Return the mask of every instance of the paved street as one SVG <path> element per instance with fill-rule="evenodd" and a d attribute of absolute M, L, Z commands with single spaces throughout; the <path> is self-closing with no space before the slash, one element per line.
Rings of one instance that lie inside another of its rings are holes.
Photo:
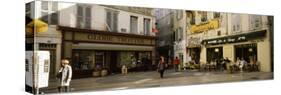
<path fill-rule="evenodd" d="M 117 74 L 104 77 L 94 78 L 90 78 L 76 79 L 72 80 L 71 85 L 71 90 L 72 92 L 79 91 L 89 91 L 110 90 L 126 89 L 137 88 L 158 87 L 168 86 L 189 85 L 199 84 L 214 83 L 228 82 L 243 81 L 258 80 L 262 80 L 273 79 L 273 73 L 260 72 L 240 73 L 230 74 L 226 72 L 206 72 L 190 71 L 174 72 L 173 70 L 169 70 L 165 72 L 164 77 L 163 79 L 159 78 L 159 74 L 155 71 L 143 72 L 130 73 L 126 75 Z M 49 86 L 50 87 L 46 88 L 40 90 L 46 93 L 57 93 L 57 88 L 58 82 L 53 81 L 49 83 Z"/>

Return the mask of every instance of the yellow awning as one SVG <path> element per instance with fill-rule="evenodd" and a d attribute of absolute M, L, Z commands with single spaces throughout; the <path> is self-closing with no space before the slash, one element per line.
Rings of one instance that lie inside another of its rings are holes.
<path fill-rule="evenodd" d="M 36 19 L 31 22 L 27 24 L 26 29 L 27 32 L 46 32 L 48 29 L 48 24 L 40 20 Z"/>

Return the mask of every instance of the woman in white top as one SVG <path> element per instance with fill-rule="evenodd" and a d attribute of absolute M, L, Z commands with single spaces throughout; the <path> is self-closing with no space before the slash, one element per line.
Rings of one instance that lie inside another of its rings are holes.
<path fill-rule="evenodd" d="M 60 93 L 63 88 L 65 89 L 65 92 L 69 92 L 69 87 L 72 76 L 72 69 L 70 65 L 69 66 L 69 61 L 66 59 L 64 59 L 60 62 L 62 63 L 62 67 L 60 68 L 58 76 L 60 80 L 60 86 L 58 88 Z"/>

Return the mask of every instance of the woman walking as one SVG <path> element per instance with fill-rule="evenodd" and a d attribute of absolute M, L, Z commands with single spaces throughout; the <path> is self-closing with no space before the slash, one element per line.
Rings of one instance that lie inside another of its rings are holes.
<path fill-rule="evenodd" d="M 163 76 L 165 69 L 165 65 L 164 58 L 165 57 L 161 56 L 158 64 L 158 69 L 157 69 L 160 74 L 160 78 L 163 78 Z"/>
<path fill-rule="evenodd" d="M 62 67 L 60 68 L 59 73 L 57 76 L 60 80 L 60 86 L 58 88 L 59 92 L 62 92 L 62 89 L 65 89 L 65 92 L 69 92 L 69 87 L 72 76 L 72 69 L 70 65 L 69 66 L 69 61 L 66 59 L 64 59 L 60 62 L 62 63 Z"/>

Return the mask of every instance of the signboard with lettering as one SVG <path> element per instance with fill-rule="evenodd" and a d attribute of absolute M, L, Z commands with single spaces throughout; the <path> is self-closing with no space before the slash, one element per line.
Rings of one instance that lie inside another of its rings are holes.
<path fill-rule="evenodd" d="M 109 43 L 126 44 L 130 44 L 135 45 L 133 44 L 144 45 L 154 45 L 155 43 L 154 39 L 148 38 L 133 37 L 129 36 L 115 35 L 110 35 L 94 33 L 75 33 L 74 38 L 75 41 L 85 41 L 94 42 Z"/>
<path fill-rule="evenodd" d="M 232 36 L 223 37 L 214 39 L 210 39 L 204 40 L 202 42 L 203 45 L 215 45 L 220 44 L 231 43 L 242 42 L 258 38 L 263 37 L 265 37 L 266 33 L 266 30 L 261 30 L 263 31 L 252 32 L 245 34 L 236 35 Z"/>
<path fill-rule="evenodd" d="M 190 29 L 192 30 L 189 30 L 193 33 L 198 33 L 210 30 L 219 28 L 219 21 L 216 19 L 210 21 L 209 22 L 197 25 L 192 25 Z"/>
<path fill-rule="evenodd" d="M 196 47 L 200 47 L 201 45 L 202 38 L 198 37 L 190 37 L 188 40 L 188 42 L 187 47 L 191 47 L 189 48 Z"/>

